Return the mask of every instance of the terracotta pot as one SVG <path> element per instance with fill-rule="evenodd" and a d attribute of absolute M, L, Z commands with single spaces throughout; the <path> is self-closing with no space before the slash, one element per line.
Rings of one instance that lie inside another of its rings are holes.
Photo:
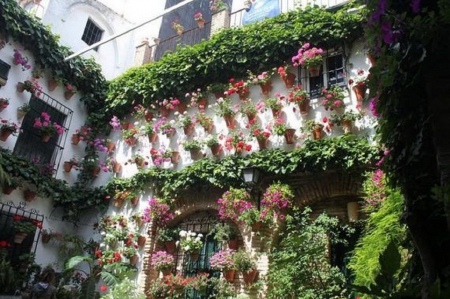
<path fill-rule="evenodd" d="M 63 165 L 63 168 L 64 172 L 68 172 L 66 173 L 70 172 L 73 166 L 71 162 L 67 161 L 65 161 Z"/>
<path fill-rule="evenodd" d="M 126 139 L 126 143 L 130 146 L 135 146 L 137 142 L 137 138 L 135 137 L 131 137 Z"/>
<path fill-rule="evenodd" d="M 0 140 L 2 141 L 6 141 L 9 136 L 14 132 L 8 129 L 1 129 L 0 132 Z"/>
<path fill-rule="evenodd" d="M 272 110 L 272 114 L 274 118 L 277 118 L 279 115 L 281 111 L 282 110 L 274 109 L 270 109 Z"/>
<path fill-rule="evenodd" d="M 17 117 L 18 119 L 22 119 L 26 114 L 26 112 L 22 110 L 18 109 L 17 110 Z"/>
<path fill-rule="evenodd" d="M 113 142 L 108 142 L 107 147 L 107 151 L 109 152 L 113 152 L 115 150 L 116 146 L 117 145 Z"/>
<path fill-rule="evenodd" d="M 214 127 L 214 124 L 210 123 L 212 124 L 210 124 L 207 126 L 203 126 L 204 129 L 206 133 L 211 134 L 212 131 Z"/>
<path fill-rule="evenodd" d="M 250 270 L 252 271 L 246 272 L 242 272 L 243 278 L 246 285 L 251 285 L 255 282 L 258 275 L 258 270 L 254 269 Z"/>
<path fill-rule="evenodd" d="M 145 160 L 142 158 L 135 158 L 135 162 L 137 167 L 140 168 L 144 167 L 145 163 Z"/>
<path fill-rule="evenodd" d="M 246 114 L 247 117 L 249 122 L 255 119 L 256 117 L 256 113 L 250 113 Z"/>
<path fill-rule="evenodd" d="M 71 98 L 75 93 L 72 91 L 65 91 L 64 94 L 64 96 L 66 100 L 70 100 Z"/>
<path fill-rule="evenodd" d="M 160 116 L 163 117 L 167 117 L 170 115 L 170 111 L 172 110 L 165 108 L 167 107 L 162 106 L 159 108 L 160 114 Z"/>
<path fill-rule="evenodd" d="M 174 254 L 176 250 L 176 241 L 165 241 L 164 244 L 166 251 L 170 254 Z"/>
<path fill-rule="evenodd" d="M 219 143 L 217 143 L 212 145 L 211 144 L 210 148 L 213 156 L 218 156 L 220 151 L 220 147 L 221 148 Z"/>
<path fill-rule="evenodd" d="M 171 274 L 172 272 L 172 268 L 167 268 L 169 269 L 162 269 L 161 271 L 163 276 L 166 276 Z"/>
<path fill-rule="evenodd" d="M 113 171 L 113 172 L 117 174 L 118 173 L 120 173 L 122 166 L 120 163 L 116 162 L 115 164 L 114 162 Z"/>
<path fill-rule="evenodd" d="M 368 54 L 366 55 L 369 60 L 370 63 L 373 68 L 376 64 L 376 59 L 374 55 L 370 53 L 366 53 Z"/>
<path fill-rule="evenodd" d="M 129 127 L 129 123 L 126 121 L 122 121 L 121 124 L 121 129 L 123 130 L 127 130 Z"/>
<path fill-rule="evenodd" d="M 155 143 L 158 137 L 158 133 L 154 132 L 155 133 L 148 134 L 149 142 L 151 143 Z"/>
<path fill-rule="evenodd" d="M 262 138 L 256 138 L 259 146 L 260 150 L 267 149 L 267 147 L 268 139 L 264 137 Z"/>
<path fill-rule="evenodd" d="M 184 35 L 183 34 L 183 29 L 177 29 L 177 34 L 180 36 Z"/>
<path fill-rule="evenodd" d="M 139 259 L 140 258 L 136 255 L 132 256 L 129 260 L 130 260 L 130 264 L 132 265 L 136 265 Z"/>
<path fill-rule="evenodd" d="M 15 190 L 15 187 L 7 185 L 6 185 L 2 187 L 3 191 L 3 194 L 9 195 L 10 194 Z"/>
<path fill-rule="evenodd" d="M 320 73 L 321 65 L 317 66 L 314 66 L 308 67 L 308 70 L 310 77 L 316 77 L 320 75 Z"/>
<path fill-rule="evenodd" d="M 191 262 L 195 262 L 198 261 L 199 257 L 200 257 L 200 253 L 197 251 L 195 252 L 191 252 L 189 255 L 189 257 Z"/>
<path fill-rule="evenodd" d="M 42 234 L 42 243 L 47 244 L 50 240 L 51 239 L 51 235 L 49 234 Z"/>
<path fill-rule="evenodd" d="M 98 166 L 94 166 L 91 171 L 91 176 L 94 178 L 98 177 L 99 174 L 101 170 L 102 169 Z"/>
<path fill-rule="evenodd" d="M 49 141 L 51 137 L 51 135 L 46 133 L 45 133 L 41 135 L 41 141 L 45 143 Z"/>
<path fill-rule="evenodd" d="M 145 121 L 150 122 L 151 122 L 154 116 L 153 112 L 152 112 L 149 110 L 145 110 L 144 115 Z"/>
<path fill-rule="evenodd" d="M 249 91 L 247 92 L 242 93 L 238 93 L 239 99 L 242 100 L 247 100 L 249 97 L 250 93 Z"/>
<path fill-rule="evenodd" d="M 145 245 L 146 241 L 146 237 L 145 236 L 141 236 L 139 237 L 138 238 L 137 243 L 139 247 L 143 247 Z"/>
<path fill-rule="evenodd" d="M 296 75 L 292 73 L 288 73 L 287 76 L 282 78 L 285 84 L 286 88 L 292 88 L 294 85 L 296 77 Z"/>
<path fill-rule="evenodd" d="M 295 141 L 295 134 L 296 130 L 294 129 L 287 129 L 284 135 L 285 137 L 286 143 L 289 144 L 293 144 Z"/>
<path fill-rule="evenodd" d="M 231 129 L 234 129 L 235 128 L 234 121 L 235 117 L 233 116 L 235 115 L 227 114 L 223 116 L 225 120 L 226 124 L 227 127 Z"/>
<path fill-rule="evenodd" d="M 236 270 L 227 270 L 225 271 L 224 269 L 223 274 L 223 275 L 226 281 L 231 283 L 235 282 L 234 281 Z"/>
<path fill-rule="evenodd" d="M 54 91 L 58 85 L 58 83 L 55 79 L 51 78 L 52 79 L 48 79 L 47 84 L 48 90 L 50 91 Z"/>
<path fill-rule="evenodd" d="M 28 235 L 27 233 L 23 232 L 16 232 L 15 236 L 14 237 L 14 243 L 19 244 L 21 244 Z"/>
<path fill-rule="evenodd" d="M 17 92 L 21 93 L 25 90 L 25 86 L 23 82 L 18 82 L 16 88 Z"/>
<path fill-rule="evenodd" d="M 343 120 L 341 124 L 345 134 L 347 134 L 351 133 L 353 125 L 351 120 Z"/>
<path fill-rule="evenodd" d="M 73 145 L 78 145 L 79 141 L 80 143 L 80 138 L 78 134 L 73 134 L 71 138 L 71 141 Z"/>
<path fill-rule="evenodd" d="M 252 225 L 252 227 L 251 227 L 253 232 L 257 232 L 261 231 L 262 227 L 262 222 L 260 221 L 256 221 L 258 222 L 254 222 Z"/>
<path fill-rule="evenodd" d="M 172 152 L 171 163 L 173 164 L 177 164 L 179 162 L 180 154 L 178 151 L 174 151 Z"/>
<path fill-rule="evenodd" d="M 310 104 L 310 100 L 308 99 L 304 99 L 306 100 L 303 100 L 298 104 L 301 116 L 302 115 L 308 115 L 309 113 Z"/>
<path fill-rule="evenodd" d="M 356 96 L 356 98 L 358 102 L 362 102 L 364 100 L 367 88 L 366 85 L 354 85 L 352 89 L 354 92 Z"/>
<path fill-rule="evenodd" d="M 184 132 L 186 136 L 190 136 L 194 131 L 195 127 L 192 123 L 191 125 L 189 125 L 183 128 Z"/>
<path fill-rule="evenodd" d="M 30 202 L 34 200 L 36 196 L 36 193 L 34 191 L 27 189 L 25 189 L 24 192 L 23 196 L 24 196 L 25 201 Z"/>
<path fill-rule="evenodd" d="M 168 138 L 170 138 L 174 136 L 176 132 L 175 128 L 174 130 L 172 130 L 169 132 L 165 134 Z"/>
<path fill-rule="evenodd" d="M 201 20 L 197 20 L 197 24 L 200 29 L 204 28 L 205 24 L 205 22 L 202 18 Z"/>
<path fill-rule="evenodd" d="M 130 200 L 131 205 L 136 206 L 137 206 L 137 205 L 139 201 L 139 197 L 137 196 Z"/>
<path fill-rule="evenodd" d="M 236 239 L 232 239 L 234 240 L 228 240 L 227 244 L 228 242 L 228 245 L 229 249 L 236 250 L 238 249 L 238 240 Z"/>
<path fill-rule="evenodd" d="M 224 97 L 224 93 L 222 92 L 214 92 L 214 95 L 216 99 L 220 99 L 222 97 L 223 98 Z"/>
<path fill-rule="evenodd" d="M 114 199 L 113 203 L 114 207 L 118 208 L 122 208 L 124 204 L 124 199 L 120 198 L 114 198 Z"/>
<path fill-rule="evenodd" d="M 190 149 L 189 152 L 190 150 L 190 155 L 192 160 L 196 160 L 199 159 L 201 152 L 199 148 L 194 148 L 196 149 Z"/>
<path fill-rule="evenodd" d="M 272 84 L 271 80 L 269 80 L 264 84 L 260 85 L 261 90 L 264 95 L 268 95 L 272 89 Z"/>
<path fill-rule="evenodd" d="M 203 98 L 199 99 L 197 104 L 198 108 L 200 111 L 204 111 L 207 108 L 208 104 L 208 99 L 206 98 Z"/>
<path fill-rule="evenodd" d="M 187 104 L 183 102 L 180 102 L 177 107 L 178 112 L 181 114 L 182 114 L 186 111 L 187 107 Z"/>
<path fill-rule="evenodd" d="M 313 139 L 316 140 L 321 139 L 322 137 L 323 132 L 322 128 L 320 129 L 313 129 Z"/>

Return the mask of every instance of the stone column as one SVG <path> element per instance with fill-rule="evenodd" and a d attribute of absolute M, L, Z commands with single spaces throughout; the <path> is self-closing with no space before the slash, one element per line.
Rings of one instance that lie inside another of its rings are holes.
<path fill-rule="evenodd" d="M 212 35 L 220 30 L 220 29 L 225 28 L 229 28 L 230 26 L 230 16 L 228 10 L 225 9 L 212 15 L 211 24 L 211 30 L 210 35 Z"/>
<path fill-rule="evenodd" d="M 148 40 L 144 40 L 140 45 L 136 47 L 134 65 L 137 66 L 143 65 L 152 61 L 152 49 L 149 45 L 149 44 Z"/>

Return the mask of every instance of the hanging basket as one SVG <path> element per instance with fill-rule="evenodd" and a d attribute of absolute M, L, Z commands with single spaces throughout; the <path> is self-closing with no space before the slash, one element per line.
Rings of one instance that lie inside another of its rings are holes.
<path fill-rule="evenodd" d="M 260 232 L 262 228 L 263 223 L 260 221 L 259 221 L 252 223 L 252 224 L 251 228 L 253 232 Z"/>
<path fill-rule="evenodd" d="M 298 104 L 301 116 L 302 115 L 308 115 L 309 113 L 310 104 L 310 100 L 308 99 L 302 99 Z"/>
<path fill-rule="evenodd" d="M 219 143 L 214 143 L 216 144 L 211 145 L 210 148 L 213 156 L 218 156 L 220 151 L 220 147 L 221 148 Z"/>
<path fill-rule="evenodd" d="M 296 130 L 291 128 L 290 129 L 286 129 L 285 134 L 284 133 L 285 139 L 287 144 L 293 144 L 295 141 L 295 134 Z"/>
<path fill-rule="evenodd" d="M 100 175 L 101 168 L 98 166 L 94 166 L 91 171 L 91 176 L 94 178 L 98 177 L 99 173 Z"/>
<path fill-rule="evenodd" d="M 226 123 L 226 126 L 231 129 L 234 129 L 235 127 L 234 122 L 235 118 L 234 115 L 228 114 L 226 114 L 223 116 Z"/>
<path fill-rule="evenodd" d="M 0 140 L 2 141 L 6 141 L 8 138 L 13 132 L 12 130 L 6 129 L 1 129 L 0 134 Z"/>
<path fill-rule="evenodd" d="M 166 251 L 170 254 L 174 254 L 176 250 L 176 241 L 165 241 L 164 244 Z"/>
<path fill-rule="evenodd" d="M 226 281 L 231 283 L 235 282 L 234 281 L 236 270 L 224 270 L 223 273 L 223 275 Z"/>
<path fill-rule="evenodd" d="M 320 75 L 320 73 L 321 65 L 317 66 L 312 66 L 308 67 L 308 70 L 310 77 L 316 77 Z"/>
<path fill-rule="evenodd" d="M 199 111 L 203 111 L 207 108 L 208 104 L 208 99 L 206 98 L 200 98 L 197 103 L 197 104 Z"/>
<path fill-rule="evenodd" d="M 2 187 L 3 190 L 3 194 L 8 195 L 12 193 L 15 189 L 15 187 L 14 186 L 6 185 Z"/>
<path fill-rule="evenodd" d="M 171 110 L 163 106 L 162 105 L 159 109 L 161 117 L 167 117 L 171 114 L 170 113 Z"/>
<path fill-rule="evenodd" d="M 146 122 L 151 122 L 154 116 L 153 112 L 152 112 L 149 110 L 145 110 L 144 115 L 144 116 Z"/>
<path fill-rule="evenodd" d="M 132 198 L 130 202 L 132 206 L 137 206 L 137 205 L 139 202 L 139 198 L 138 196 L 134 196 L 136 197 Z"/>
<path fill-rule="evenodd" d="M 254 269 L 251 270 L 247 272 L 242 272 L 243 278 L 246 285 L 249 286 L 253 284 L 256 280 L 258 275 L 258 270 Z"/>
<path fill-rule="evenodd" d="M 263 94 L 264 95 L 268 95 L 272 89 L 272 84 L 271 80 L 268 80 L 267 82 L 261 85 L 260 86 L 261 90 Z"/>
<path fill-rule="evenodd" d="M 296 76 L 295 74 L 289 73 L 288 72 L 287 76 L 286 76 L 282 78 L 285 84 L 286 88 L 288 88 L 288 89 L 293 87 L 295 82 Z"/>
<path fill-rule="evenodd" d="M 179 162 L 180 154 L 178 151 L 174 151 L 172 152 L 171 163 L 173 164 L 177 164 Z"/>

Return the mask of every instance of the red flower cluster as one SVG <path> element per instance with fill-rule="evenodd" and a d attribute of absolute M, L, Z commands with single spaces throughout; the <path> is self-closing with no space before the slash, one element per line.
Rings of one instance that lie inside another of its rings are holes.
<path fill-rule="evenodd" d="M 0 247 L 8 248 L 12 247 L 12 245 L 6 241 L 2 240 L 4 241 L 0 241 Z"/>
<path fill-rule="evenodd" d="M 231 84 L 230 88 L 227 90 L 227 94 L 230 95 L 231 95 L 235 93 L 240 94 L 248 93 L 249 91 L 248 83 L 242 80 L 238 81 L 239 82 L 233 83 L 235 82 L 234 78 L 231 78 L 229 81 Z"/>

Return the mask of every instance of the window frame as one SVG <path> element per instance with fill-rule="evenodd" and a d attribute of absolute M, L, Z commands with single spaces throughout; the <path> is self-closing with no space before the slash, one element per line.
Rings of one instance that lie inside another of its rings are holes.
<path fill-rule="evenodd" d="M 90 46 L 102 40 L 103 35 L 105 31 L 92 19 L 88 18 L 82 34 L 81 39 L 84 42 L 89 46 Z M 96 47 L 92 50 L 98 51 L 99 47 Z M 99 35 L 98 39 L 93 37 L 95 36 L 96 38 L 98 34 L 99 31 L 100 37 Z M 96 30 L 97 32 L 93 32 L 93 30 Z"/>

